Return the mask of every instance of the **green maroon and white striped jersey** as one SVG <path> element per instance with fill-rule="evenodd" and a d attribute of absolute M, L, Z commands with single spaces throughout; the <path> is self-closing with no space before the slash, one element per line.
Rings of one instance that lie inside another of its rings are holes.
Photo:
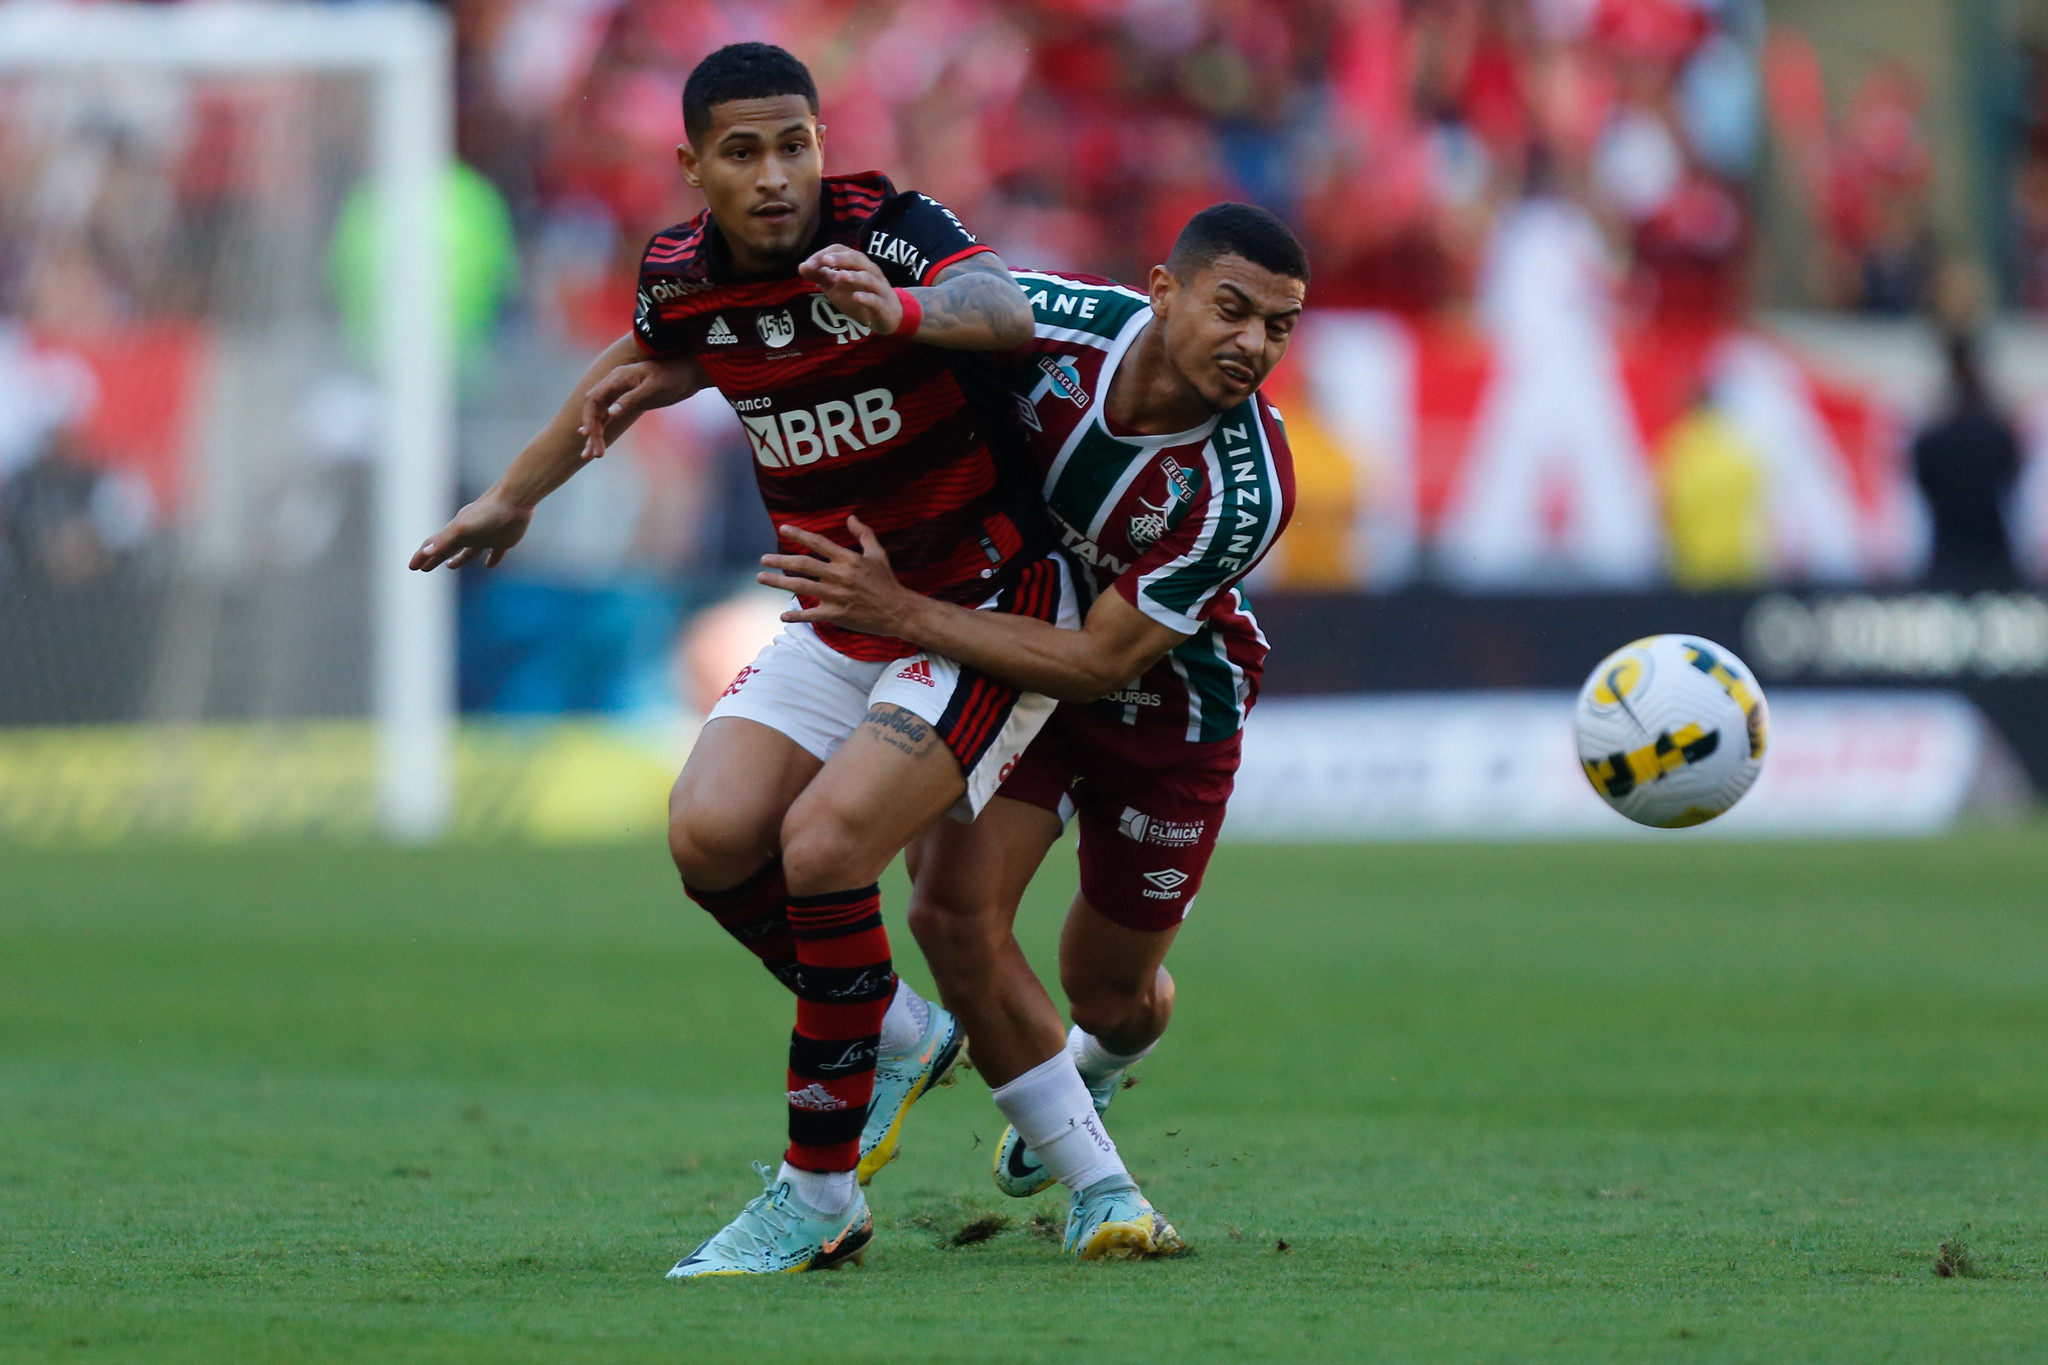
<path fill-rule="evenodd" d="M 1294 476 L 1279 413 L 1260 393 L 1191 430 L 1158 437 L 1113 430 L 1105 410 L 1110 381 L 1151 316 L 1148 296 L 1096 277 L 1013 271 L 1033 306 L 1037 338 L 1013 360 L 1009 383 L 1036 462 L 1052 525 L 1090 605 L 1105 591 L 1116 590 L 1148 617 L 1189 636 L 1146 674 L 1091 707 L 1128 724 L 1175 733 L 1192 742 L 1222 741 L 1239 730 L 1256 696 L 1267 644 L 1238 584 L 1278 538 L 1292 512 Z"/>

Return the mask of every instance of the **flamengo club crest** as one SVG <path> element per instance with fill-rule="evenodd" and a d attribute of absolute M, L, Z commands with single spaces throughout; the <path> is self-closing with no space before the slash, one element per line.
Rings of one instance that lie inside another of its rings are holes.
<path fill-rule="evenodd" d="M 796 333 L 792 315 L 787 308 L 771 311 L 764 311 L 757 315 L 757 329 L 764 343 L 772 349 L 784 347 L 793 341 Z"/>
<path fill-rule="evenodd" d="M 858 341 L 869 335 L 871 329 L 839 311 L 822 293 L 813 297 L 811 305 L 811 316 L 814 323 L 822 330 L 835 336 L 837 345 L 844 345 L 851 341 Z"/>

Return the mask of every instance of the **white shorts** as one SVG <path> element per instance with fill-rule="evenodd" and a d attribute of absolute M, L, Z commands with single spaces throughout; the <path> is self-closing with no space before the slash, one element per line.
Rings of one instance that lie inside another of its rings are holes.
<path fill-rule="evenodd" d="M 734 680 L 713 706 L 706 720 L 737 716 L 772 728 L 825 762 L 877 704 L 894 704 L 929 722 L 962 765 L 967 790 L 950 814 L 962 822 L 975 819 L 1051 715 L 1057 703 L 1042 695 L 1016 689 L 929 651 L 881 662 L 853 659 L 829 647 L 808 623 L 788 624 Z M 1056 554 L 1027 565 L 1019 583 L 979 605 L 981 610 L 1021 611 L 1068 629 L 1080 624 L 1076 596 L 1068 568 Z"/>

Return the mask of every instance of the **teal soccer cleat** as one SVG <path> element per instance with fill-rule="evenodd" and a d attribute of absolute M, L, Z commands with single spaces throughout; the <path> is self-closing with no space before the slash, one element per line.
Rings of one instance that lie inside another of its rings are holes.
<path fill-rule="evenodd" d="M 935 1002 L 929 1002 L 927 1029 L 917 1045 L 904 1053 L 877 1058 L 873 1097 L 861 1139 L 857 1174 L 860 1185 L 867 1185 L 874 1174 L 898 1157 L 902 1122 L 913 1105 L 933 1088 L 953 1086 L 958 1068 L 967 1064 L 964 1054 L 964 1033 L 956 1018 Z"/>
<path fill-rule="evenodd" d="M 1043 1167 L 1014 1127 L 1006 1126 L 995 1150 L 993 1173 L 996 1184 L 1008 1195 L 1019 1198 L 1030 1197 L 1051 1187 L 1057 1181 Z M 1115 1095 L 1124 1085 L 1126 1071 L 1119 1070 L 1089 1086 L 1097 1114 L 1105 1113 Z"/>
<path fill-rule="evenodd" d="M 778 1183 L 765 1165 L 757 1162 L 753 1168 L 766 1184 L 763 1192 L 748 1204 L 733 1221 L 678 1262 L 666 1275 L 672 1280 L 741 1275 L 791 1273 L 832 1268 L 850 1261 L 858 1264 L 873 1235 L 874 1222 L 863 1194 L 857 1193 L 853 1204 L 842 1213 L 827 1215 L 810 1208 L 797 1198 L 788 1183 Z"/>
<path fill-rule="evenodd" d="M 1151 1206 L 1136 1184 L 1123 1176 L 1102 1180 L 1073 1196 L 1065 1237 L 1065 1248 L 1080 1261 L 1163 1258 L 1182 1254 L 1189 1249 L 1175 1228 Z"/>

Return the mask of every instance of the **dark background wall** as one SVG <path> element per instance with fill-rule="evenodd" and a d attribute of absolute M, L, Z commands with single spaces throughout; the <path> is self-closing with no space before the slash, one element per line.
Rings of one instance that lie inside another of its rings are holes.
<path fill-rule="evenodd" d="M 2033 593 L 1779 593 L 1475 596 L 1421 590 L 1388 595 L 1260 593 L 1254 606 L 1274 648 L 1265 687 L 1269 694 L 1577 688 L 1605 654 L 1635 638 L 1664 632 L 1698 634 L 1738 652 L 1768 687 L 1925 687 L 1959 691 L 1970 698 L 2009 742 L 2038 791 L 2048 790 L 2048 595 Z"/>

